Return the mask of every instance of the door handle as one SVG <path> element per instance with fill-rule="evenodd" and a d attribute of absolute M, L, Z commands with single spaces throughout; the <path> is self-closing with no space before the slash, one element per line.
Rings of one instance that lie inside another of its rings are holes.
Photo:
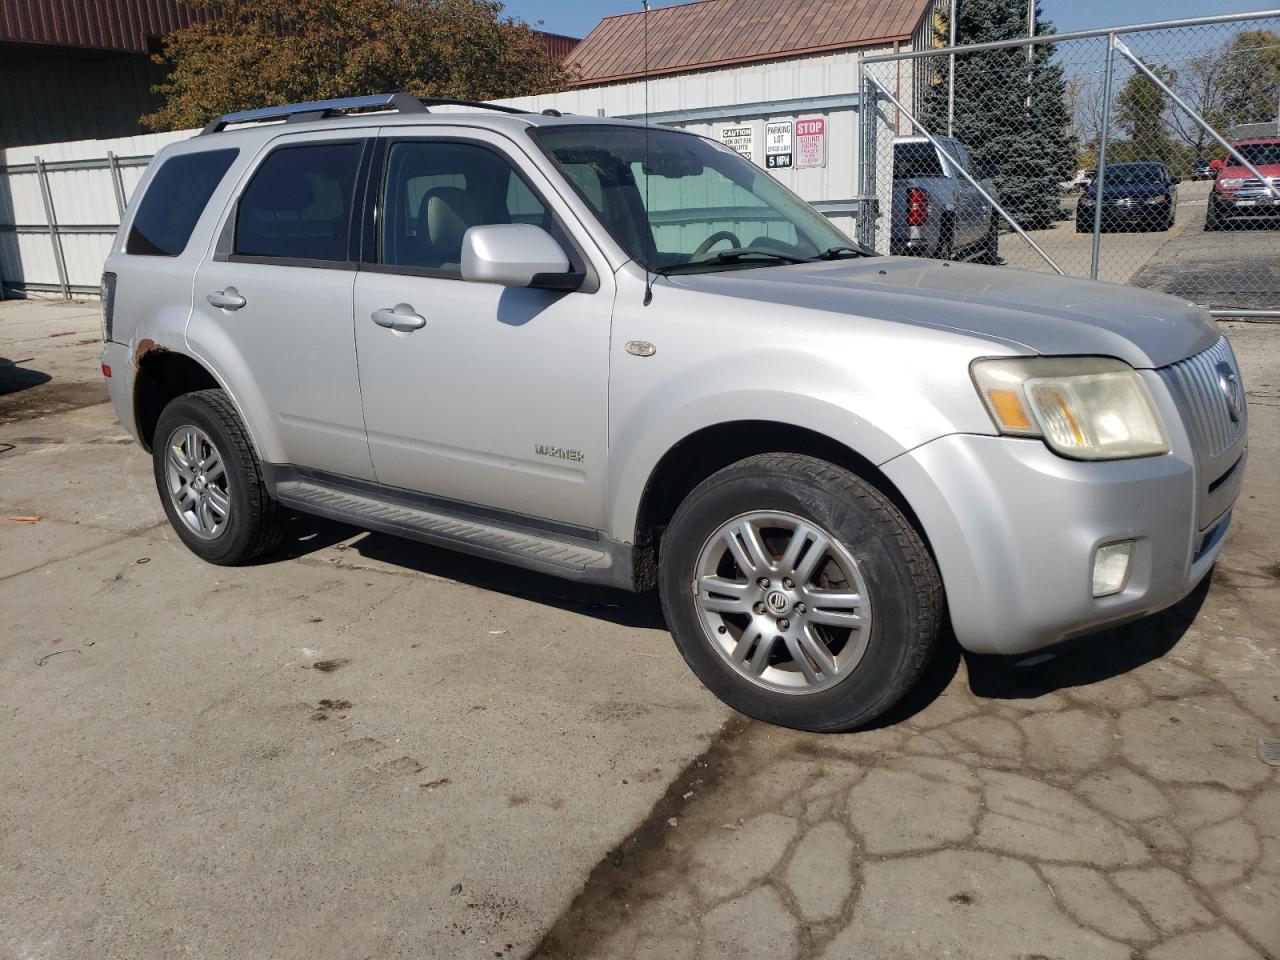
<path fill-rule="evenodd" d="M 426 326 L 426 319 L 415 312 L 412 306 L 405 304 L 399 304 L 392 308 L 387 308 L 374 311 L 371 315 L 371 319 L 377 324 L 395 331 L 408 333 Z"/>
<path fill-rule="evenodd" d="M 247 301 L 234 287 L 228 287 L 223 290 L 216 291 L 207 296 L 207 302 L 215 307 L 226 310 L 237 310 L 245 306 Z"/>

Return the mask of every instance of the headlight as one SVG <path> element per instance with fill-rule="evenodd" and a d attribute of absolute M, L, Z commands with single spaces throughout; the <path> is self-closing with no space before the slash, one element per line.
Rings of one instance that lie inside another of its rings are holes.
<path fill-rule="evenodd" d="M 1056 452 L 1072 459 L 1103 460 L 1153 456 L 1169 452 L 1169 444 L 1158 412 L 1143 380 L 1130 366 L 1116 359 L 1097 357 L 1031 358 L 978 360 L 971 366 L 973 379 L 996 427 L 1006 435 L 1041 438 Z"/>
<path fill-rule="evenodd" d="M 1217 187 L 1224 189 L 1236 189 L 1242 187 L 1244 182 L 1244 178 L 1237 177 L 1220 179 L 1217 182 Z"/>

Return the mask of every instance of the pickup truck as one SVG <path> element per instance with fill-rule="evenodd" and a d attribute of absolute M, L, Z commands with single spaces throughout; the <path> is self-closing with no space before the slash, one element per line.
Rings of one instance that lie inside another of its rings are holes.
<path fill-rule="evenodd" d="M 1249 168 L 1229 157 L 1219 168 L 1209 199 L 1205 228 L 1210 231 L 1234 228 L 1239 218 L 1265 217 L 1274 223 L 1274 218 L 1280 217 L 1280 150 L 1280 138 L 1263 138 L 1236 142 L 1232 146 L 1266 178 L 1267 184 L 1257 178 Z"/>
<path fill-rule="evenodd" d="M 972 184 L 961 175 L 952 158 L 972 176 L 974 167 L 966 148 L 954 138 L 938 138 L 945 154 L 923 136 L 897 139 L 894 144 L 893 191 L 890 247 L 893 255 L 910 255 L 946 260 L 967 260 L 994 265 L 999 263 L 999 219 L 992 206 Z M 988 180 L 979 180 L 989 195 L 995 196 L 995 186 Z"/>

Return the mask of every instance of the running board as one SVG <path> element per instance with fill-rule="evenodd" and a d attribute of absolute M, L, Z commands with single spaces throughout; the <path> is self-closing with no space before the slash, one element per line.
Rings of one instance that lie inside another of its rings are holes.
<path fill-rule="evenodd" d="M 631 589 L 630 547 L 608 540 L 580 538 L 560 531 L 535 530 L 492 516 L 467 516 L 452 502 L 447 510 L 425 497 L 420 499 L 410 492 L 387 488 L 385 494 L 367 482 L 303 475 L 294 468 L 264 465 L 274 496 L 281 503 L 307 513 L 565 578 Z"/>

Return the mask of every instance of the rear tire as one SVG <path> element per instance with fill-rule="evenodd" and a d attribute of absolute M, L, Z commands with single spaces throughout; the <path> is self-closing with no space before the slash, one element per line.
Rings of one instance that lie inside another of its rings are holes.
<path fill-rule="evenodd" d="M 663 536 L 658 570 L 662 607 L 679 651 L 699 679 L 728 706 L 762 721 L 803 730 L 833 732 L 865 725 L 892 708 L 917 681 L 934 651 L 941 626 L 944 597 L 938 570 L 916 530 L 882 492 L 852 473 L 808 456 L 764 453 L 727 467 L 700 484 L 682 503 Z M 745 522 L 757 535 L 740 535 Z"/>
<path fill-rule="evenodd" d="M 934 259 L 946 261 L 954 260 L 954 224 L 949 216 L 944 218 L 940 226 L 939 242 L 934 255 Z"/>
<path fill-rule="evenodd" d="M 999 250 L 999 241 L 1000 235 L 999 222 L 993 217 L 987 235 L 983 242 L 980 255 L 977 259 L 978 263 L 989 265 L 1000 265 L 1002 261 Z"/>
<path fill-rule="evenodd" d="M 224 391 L 211 389 L 181 395 L 169 403 L 160 414 L 152 443 L 154 476 L 163 506 L 177 535 L 198 557 L 218 565 L 244 564 L 277 545 L 283 534 L 284 518 L 282 510 L 266 489 L 260 463 L 239 414 Z"/>

